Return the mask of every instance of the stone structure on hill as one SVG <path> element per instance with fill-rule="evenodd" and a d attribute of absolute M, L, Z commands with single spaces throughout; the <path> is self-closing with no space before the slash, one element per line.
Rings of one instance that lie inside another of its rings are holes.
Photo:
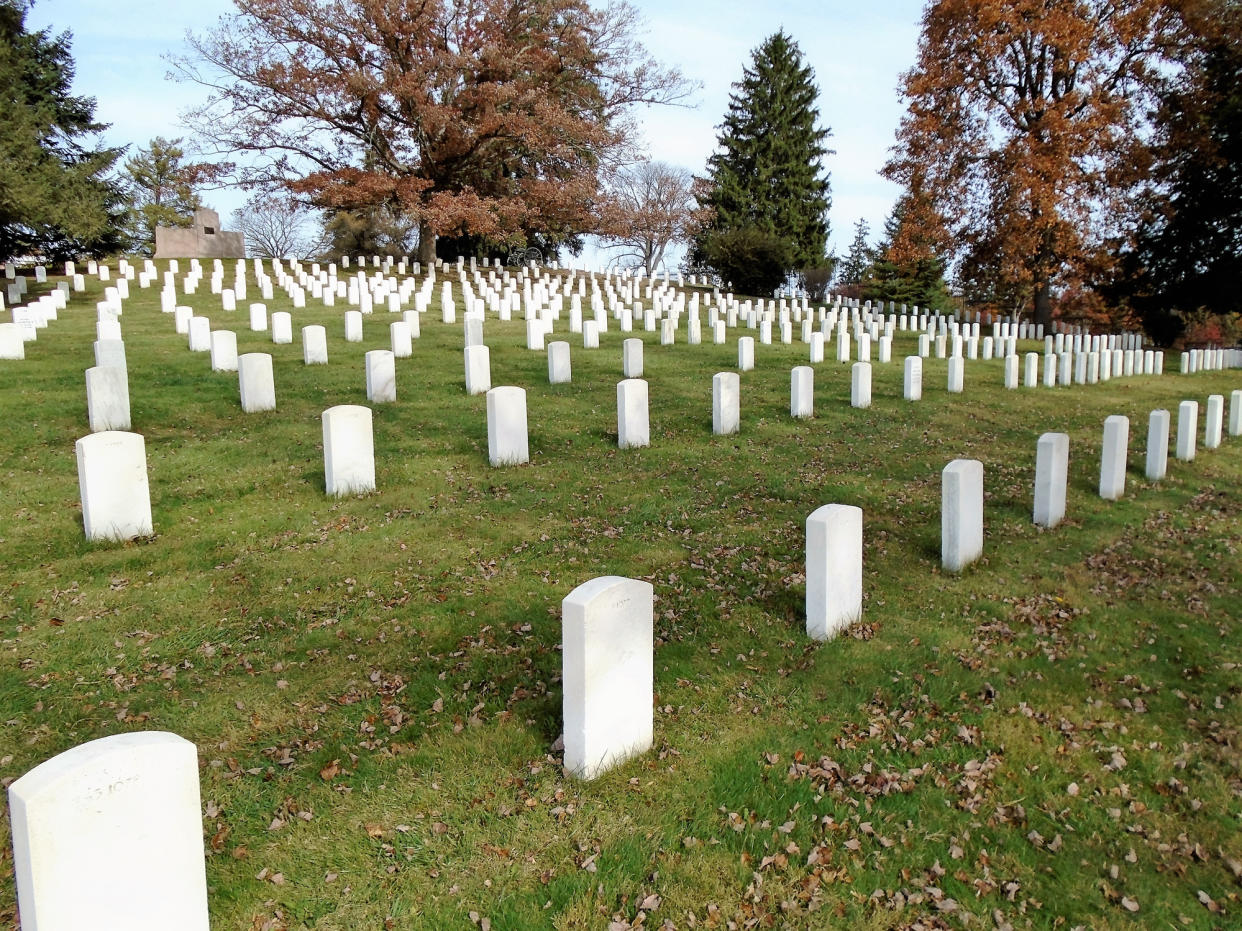
<path fill-rule="evenodd" d="M 159 259 L 184 258 L 245 258 L 245 241 L 243 233 L 221 231 L 218 212 L 206 208 L 195 211 L 193 226 L 186 228 L 156 227 L 156 248 L 154 258 Z"/>

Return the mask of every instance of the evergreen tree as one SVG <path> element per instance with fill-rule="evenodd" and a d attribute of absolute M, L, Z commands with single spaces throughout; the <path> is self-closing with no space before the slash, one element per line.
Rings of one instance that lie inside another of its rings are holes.
<path fill-rule="evenodd" d="M 937 248 L 938 238 L 927 231 L 938 227 L 925 199 L 920 200 L 908 193 L 899 199 L 886 222 L 884 238 L 874 251 L 874 257 L 862 278 L 862 298 L 874 301 L 914 305 L 936 309 L 948 309 L 953 302 L 944 277 L 945 263 Z"/>
<path fill-rule="evenodd" d="M 708 176 L 698 203 L 711 212 L 711 219 L 695 240 L 694 260 L 712 266 L 722 277 L 750 293 L 771 293 L 793 270 L 822 267 L 826 261 L 830 185 L 821 160 L 831 152 L 823 145 L 831 132 L 818 127 L 817 90 L 812 69 L 804 63 L 798 46 L 782 31 L 770 36 L 755 50 L 740 82 L 735 83 L 717 141 L 718 149 L 708 160 Z"/>
<path fill-rule="evenodd" d="M 845 287 L 861 284 L 871 264 L 872 258 L 872 252 L 867 240 L 869 232 L 869 226 L 865 219 L 859 219 L 855 226 L 855 234 L 848 253 L 841 265 L 838 278 L 838 283 Z"/>
<path fill-rule="evenodd" d="M 0 85 L 3 89 L 4 130 L 0 135 L 0 259 L 33 254 L 54 260 L 82 253 L 103 254 L 124 244 L 119 228 L 123 206 L 120 188 L 105 177 L 122 153 L 120 148 L 88 147 L 82 140 L 106 128 L 94 120 L 94 99 L 70 95 L 73 67 L 67 32 L 53 38 L 46 30 L 27 32 L 25 24 L 28 0 L 0 0 Z"/>
<path fill-rule="evenodd" d="M 193 213 L 203 205 L 194 187 L 202 171 L 200 166 L 183 164 L 184 152 L 180 147 L 181 139 L 167 140 L 161 137 L 154 137 L 147 148 L 142 148 L 123 165 L 127 188 L 132 202 L 129 213 L 129 233 L 135 246 L 149 254 L 153 250 L 156 227 L 187 227 L 193 224 Z"/>
<path fill-rule="evenodd" d="M 1242 3 L 1221 2 L 1179 80 L 1164 94 L 1157 121 L 1158 131 L 1152 193 L 1132 247 L 1124 251 L 1118 276 L 1108 294 L 1136 310 L 1149 334 L 1166 346 L 1180 335 L 1187 317 L 1205 314 L 1237 320 L 1242 311 L 1238 282 L 1242 277 Z"/>

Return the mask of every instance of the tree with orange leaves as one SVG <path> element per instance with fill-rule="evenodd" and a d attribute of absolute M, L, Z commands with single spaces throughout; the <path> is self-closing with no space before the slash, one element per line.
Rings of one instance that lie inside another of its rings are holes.
<path fill-rule="evenodd" d="M 1162 68 L 1175 59 L 1184 24 L 1176 5 L 1156 0 L 938 0 L 925 10 L 917 64 L 903 79 L 903 94 L 910 104 L 884 175 L 928 197 L 938 216 L 945 219 L 965 296 L 1013 309 L 1033 310 L 1037 322 L 1050 323 L 1054 294 L 1088 267 L 1113 224 L 1126 215 L 1122 203 L 1145 169 L 1144 124 Z"/>
<path fill-rule="evenodd" d="M 621 0 L 596 9 L 583 0 L 236 0 L 237 14 L 191 42 L 197 58 L 177 63 L 185 75 L 212 89 L 208 100 L 189 120 L 218 153 L 241 156 L 233 166 L 236 179 L 248 188 L 286 189 L 325 209 L 389 208 L 419 223 L 419 260 L 432 261 L 436 235 L 474 236 L 504 243 L 537 232 L 553 240 L 592 228 L 601 167 L 629 156 L 634 133 L 628 113 L 638 104 L 677 102 L 689 88 L 678 72 L 657 65 L 633 36 L 637 14 Z"/>

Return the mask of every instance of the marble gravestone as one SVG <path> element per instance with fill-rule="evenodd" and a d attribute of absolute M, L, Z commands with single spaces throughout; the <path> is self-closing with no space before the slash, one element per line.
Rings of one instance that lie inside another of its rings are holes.
<path fill-rule="evenodd" d="M 807 635 L 816 640 L 829 640 L 860 618 L 862 612 L 863 512 L 859 507 L 829 503 L 819 508 L 808 517 L 806 523 L 806 597 L 805 602 Z"/>
<path fill-rule="evenodd" d="M 983 464 L 977 460 L 958 459 L 949 463 L 942 472 L 942 565 L 948 572 L 959 572 L 982 555 L 983 543 Z"/>
<path fill-rule="evenodd" d="M 153 531 L 144 439 L 140 434 L 121 431 L 102 431 L 79 439 L 76 444 L 78 475 L 84 528 L 87 540 L 120 541 L 151 535 Z"/>
<path fill-rule="evenodd" d="M 486 394 L 486 406 L 490 465 L 503 466 L 521 464 L 529 461 L 526 393 L 524 388 L 513 386 L 501 386 L 490 389 Z"/>
<path fill-rule="evenodd" d="M 633 378 L 623 380 L 617 384 L 617 427 L 619 448 L 642 448 L 650 445 L 650 433 L 648 399 L 648 384 L 645 380 Z"/>
<path fill-rule="evenodd" d="M 565 769 L 572 775 L 587 780 L 651 748 L 653 741 L 654 655 L 654 594 L 649 582 L 615 576 L 606 576 L 589 580 L 576 588 L 562 601 L 562 666 Z"/>
<path fill-rule="evenodd" d="M 337 405 L 326 410 L 321 414 L 324 451 L 325 479 L 326 494 L 335 497 L 367 493 L 376 490 L 372 410 L 362 405 Z"/>
<path fill-rule="evenodd" d="M 15 881 L 22 928 L 43 931 L 83 931 L 87 929 L 209 931 L 208 906 L 196 745 L 172 733 L 153 731 L 118 734 L 94 740 L 63 752 L 26 773 L 9 786 Z"/>

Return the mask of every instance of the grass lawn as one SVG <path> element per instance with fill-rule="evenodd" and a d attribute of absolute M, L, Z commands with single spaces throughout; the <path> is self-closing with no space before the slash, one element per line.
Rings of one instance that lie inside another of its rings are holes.
<path fill-rule="evenodd" d="M 198 746 L 213 929 L 928 927 L 1223 928 L 1241 923 L 1242 437 L 1171 467 L 1158 486 L 1142 478 L 1148 413 L 1183 401 L 1242 388 L 1242 371 L 1134 377 L 1086 387 L 1004 390 L 1002 362 L 966 362 L 965 394 L 947 394 L 945 360 L 924 360 L 924 401 L 903 401 L 901 359 L 915 351 L 915 337 L 898 332 L 891 365 L 874 365 L 872 407 L 851 409 L 849 365 L 816 364 L 814 419 L 789 418 L 790 369 L 807 361 L 805 345 L 756 345 L 756 369 L 741 375 L 741 434 L 711 435 L 711 375 L 736 368 L 736 344 L 691 346 L 611 327 L 592 351 L 571 335 L 573 384 L 549 386 L 544 354 L 525 350 L 525 323 L 486 320 L 493 384 L 526 387 L 532 462 L 508 469 L 488 466 L 484 397 L 464 393 L 461 326 L 440 323 L 438 283 L 412 358 L 397 360 L 397 403 L 373 406 L 378 493 L 335 501 L 324 496 L 320 412 L 335 404 L 365 404 L 363 352 L 388 346 L 389 313 L 367 316 L 363 344 L 344 342 L 343 306 L 296 309 L 280 293 L 267 307 L 294 313 L 293 345 L 248 330 L 247 299 L 227 313 L 206 286 L 180 300 L 238 335 L 238 350 L 273 353 L 278 410 L 243 415 L 235 374 L 214 373 L 160 311 L 157 290 L 134 287 L 123 316 L 134 430 L 146 437 L 155 537 L 131 544 L 87 544 L 82 529 L 73 442 L 87 432 L 83 370 L 92 365 L 97 280 L 13 362 L 0 362 L 0 544 L 5 566 L 0 612 L 0 775 L 6 784 L 54 754 L 97 737 L 145 728 L 177 732 Z M 655 749 L 586 784 L 566 777 L 554 745 L 560 733 L 560 600 L 580 583 L 605 573 L 648 579 L 656 592 Z M 823 645 L 804 632 L 804 519 L 822 503 L 864 508 L 864 618 L 845 636 Z M 985 558 L 957 577 L 939 571 L 940 469 L 959 456 L 985 463 Z M 652 423 L 649 449 L 616 449 L 616 393 L 623 337 L 643 336 Z M 1070 434 L 1069 517 L 1052 532 L 1031 525 L 1036 438 L 1052 430 Z M 1130 417 L 1130 470 L 1123 500 L 1096 497 L 1103 419 L 1114 413 Z M 327 326 L 329 365 L 303 366 L 299 327 Z M 5 844 L 0 914 L 15 922 L 11 848 Z"/>

